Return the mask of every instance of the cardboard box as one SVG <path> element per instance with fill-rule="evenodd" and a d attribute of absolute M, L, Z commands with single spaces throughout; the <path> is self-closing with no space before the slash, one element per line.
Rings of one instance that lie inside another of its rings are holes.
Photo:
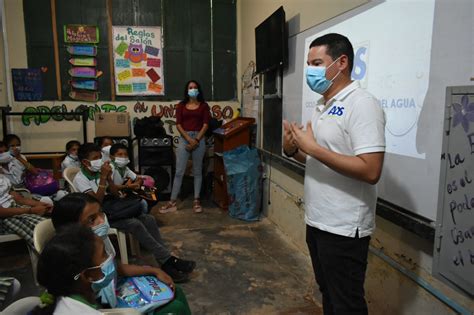
<path fill-rule="evenodd" d="M 130 122 L 130 118 L 129 113 L 123 112 L 112 112 L 108 113 L 95 113 L 95 136 L 98 137 L 104 136 L 121 137 L 129 137 L 131 133 Z"/>

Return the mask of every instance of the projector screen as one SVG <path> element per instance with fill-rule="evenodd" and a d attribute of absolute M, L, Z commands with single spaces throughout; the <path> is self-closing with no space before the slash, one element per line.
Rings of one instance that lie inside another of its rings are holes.
<path fill-rule="evenodd" d="M 350 39 L 354 47 L 354 66 L 352 74 L 352 79 L 360 81 L 361 87 L 368 90 L 378 98 L 386 114 L 386 152 L 418 158 L 425 158 L 425 153 L 417 152 L 416 145 L 417 122 L 428 88 L 429 81 L 431 48 L 434 12 L 434 0 L 418 0 L 416 1 L 386 1 L 373 8 L 306 38 L 305 43 L 305 57 L 308 53 L 310 43 L 316 38 L 328 33 L 342 33 Z M 316 103 L 320 96 L 312 91 L 307 85 L 303 83 L 302 122 L 310 120 Z"/>
<path fill-rule="evenodd" d="M 324 34 L 336 32 L 347 36 L 353 44 L 355 54 L 353 79 L 360 80 L 362 87 L 377 97 L 386 114 L 386 151 L 382 176 L 377 186 L 379 197 L 432 221 L 436 219 L 438 203 L 437 197 L 440 189 L 440 162 L 445 111 L 446 88 L 450 86 L 473 85 L 474 67 L 474 0 L 418 0 L 414 1 L 402 0 L 374 0 L 300 33 L 289 34 L 289 64 L 283 75 L 283 119 L 305 124 L 310 118 L 315 104 L 320 96 L 309 89 L 304 75 L 309 47 L 312 40 Z M 288 22 L 290 30 L 293 20 Z"/>

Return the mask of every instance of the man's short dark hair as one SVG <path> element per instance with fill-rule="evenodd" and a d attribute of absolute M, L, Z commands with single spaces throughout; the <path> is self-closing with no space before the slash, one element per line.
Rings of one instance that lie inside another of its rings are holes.
<path fill-rule="evenodd" d="M 89 159 L 89 157 L 90 153 L 95 152 L 101 152 L 101 148 L 97 145 L 93 143 L 85 143 L 79 147 L 78 153 L 78 157 L 80 161 L 84 160 L 85 159 Z"/>
<path fill-rule="evenodd" d="M 317 46 L 326 46 L 326 52 L 334 61 L 342 55 L 346 55 L 348 57 L 349 67 L 351 73 L 353 68 L 354 52 L 353 47 L 351 43 L 348 38 L 340 34 L 334 33 L 330 33 L 317 38 L 311 42 L 309 47 L 310 49 Z"/>

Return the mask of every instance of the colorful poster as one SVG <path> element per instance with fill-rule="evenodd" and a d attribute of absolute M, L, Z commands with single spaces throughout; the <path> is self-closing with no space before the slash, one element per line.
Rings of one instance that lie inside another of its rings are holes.
<path fill-rule="evenodd" d="M 135 26 L 113 26 L 113 42 L 116 95 L 164 95 L 164 82 L 163 73 L 161 27 Z"/>

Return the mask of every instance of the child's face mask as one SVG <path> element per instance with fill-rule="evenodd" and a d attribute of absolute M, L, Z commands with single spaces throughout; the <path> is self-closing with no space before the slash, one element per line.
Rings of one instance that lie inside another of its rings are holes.
<path fill-rule="evenodd" d="M 101 168 L 103 164 L 103 160 L 102 159 L 98 159 L 96 160 L 89 160 L 90 164 L 91 165 L 87 168 L 92 172 L 100 172 Z"/>
<path fill-rule="evenodd" d="M 118 167 L 124 167 L 129 164 L 130 160 L 128 158 L 124 157 L 116 157 L 114 162 L 116 163 Z"/>

